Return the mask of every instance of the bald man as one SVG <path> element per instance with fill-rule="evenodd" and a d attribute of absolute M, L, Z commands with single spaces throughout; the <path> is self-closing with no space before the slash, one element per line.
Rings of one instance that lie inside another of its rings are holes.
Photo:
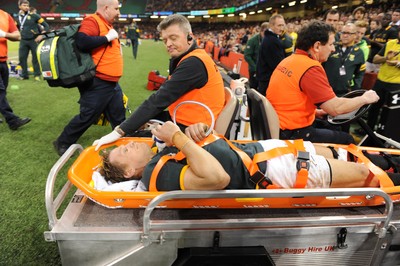
<path fill-rule="evenodd" d="M 96 13 L 85 17 L 81 24 L 76 40 L 78 48 L 91 53 L 96 69 L 96 74 L 93 80 L 86 83 L 78 87 L 80 94 L 80 113 L 74 117 L 64 129 L 61 134 L 53 144 L 57 152 L 60 156 L 73 144 L 77 142 L 81 135 L 104 113 L 113 128 L 122 123 L 125 119 L 125 110 L 123 102 L 123 95 L 118 83 L 123 71 L 123 62 L 118 34 L 112 25 L 113 21 L 120 16 L 118 0 L 97 0 L 97 8 Z"/>

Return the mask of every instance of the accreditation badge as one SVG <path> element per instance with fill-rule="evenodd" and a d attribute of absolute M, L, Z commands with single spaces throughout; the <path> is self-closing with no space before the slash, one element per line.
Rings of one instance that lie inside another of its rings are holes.
<path fill-rule="evenodd" d="M 344 65 L 343 65 L 339 68 L 339 72 L 340 76 L 345 76 L 346 75 L 346 71 Z"/>

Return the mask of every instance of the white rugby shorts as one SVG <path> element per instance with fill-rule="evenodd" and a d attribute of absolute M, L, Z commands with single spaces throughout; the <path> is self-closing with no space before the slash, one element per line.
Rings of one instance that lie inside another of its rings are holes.
<path fill-rule="evenodd" d="M 298 172 L 296 167 L 297 159 L 293 154 L 287 154 L 268 160 L 267 163 L 267 177 L 271 180 L 273 184 L 283 188 L 293 188 L 296 181 L 297 174 Z M 310 166 L 306 188 L 329 188 L 331 181 L 331 172 L 329 164 L 323 156 L 317 155 L 314 147 L 312 143 L 308 141 L 304 141 L 305 150 L 310 153 Z M 267 151 L 277 147 L 287 147 L 286 143 L 282 140 L 271 139 L 267 140 L 259 141 L 265 151 Z"/>

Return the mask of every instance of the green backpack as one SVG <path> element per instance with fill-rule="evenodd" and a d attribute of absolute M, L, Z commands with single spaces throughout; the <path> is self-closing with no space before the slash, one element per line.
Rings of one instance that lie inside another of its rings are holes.
<path fill-rule="evenodd" d="M 94 63 L 90 53 L 86 53 L 79 50 L 75 42 L 75 37 L 81 24 L 75 24 L 66 26 L 60 29 L 43 34 L 44 36 L 37 49 L 37 55 L 43 77 L 51 87 L 60 87 L 69 88 L 76 87 L 81 84 L 94 78 L 96 71 L 96 66 Z"/>

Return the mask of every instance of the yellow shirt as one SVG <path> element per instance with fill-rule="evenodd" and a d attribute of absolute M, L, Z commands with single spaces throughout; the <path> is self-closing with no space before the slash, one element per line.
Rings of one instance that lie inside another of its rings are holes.
<path fill-rule="evenodd" d="M 378 75 L 378 79 L 384 82 L 398 84 L 400 84 L 400 68 L 399 68 L 395 66 L 389 66 L 388 64 L 384 63 L 380 68 Z M 400 41 L 396 39 L 397 40 L 391 40 L 386 43 L 386 47 L 385 49 L 384 56 L 386 57 L 388 52 L 392 50 L 395 51 L 399 51 L 400 53 Z M 400 60 L 400 54 L 394 56 L 392 60 Z"/>

